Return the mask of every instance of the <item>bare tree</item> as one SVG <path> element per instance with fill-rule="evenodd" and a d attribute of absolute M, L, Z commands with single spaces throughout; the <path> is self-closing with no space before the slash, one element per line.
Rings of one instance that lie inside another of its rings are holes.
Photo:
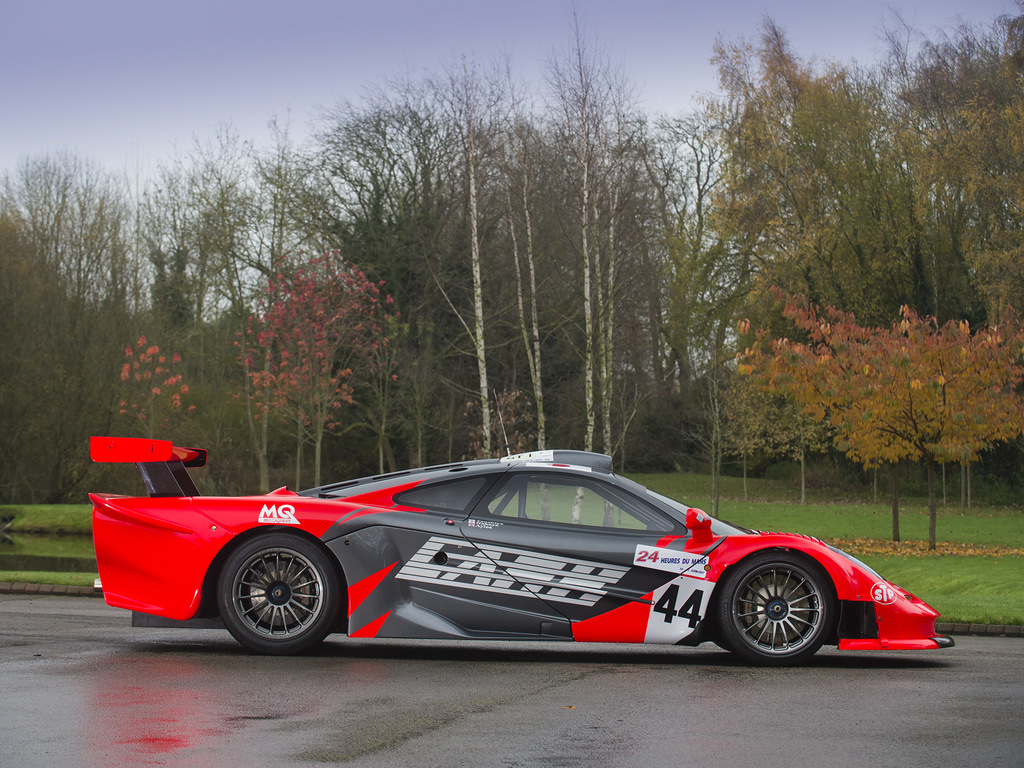
<path fill-rule="evenodd" d="M 516 280 L 518 319 L 532 384 L 536 414 L 537 450 L 544 450 L 547 442 L 543 376 L 542 350 L 538 309 L 537 270 L 532 209 L 536 176 L 536 161 L 533 148 L 537 141 L 526 106 L 522 87 L 514 79 L 510 64 L 506 59 L 502 76 L 505 86 L 506 108 L 506 125 L 501 164 L 505 184 L 508 225 Z M 519 234 L 520 226 L 524 239 L 521 249 Z"/>
<path fill-rule="evenodd" d="M 594 449 L 600 395 L 605 449 L 611 450 L 610 394 L 615 320 L 614 302 L 618 257 L 617 233 L 620 189 L 618 183 L 624 178 L 623 149 L 631 138 L 629 123 L 632 108 L 629 83 L 593 48 L 574 12 L 571 34 L 567 48 L 549 61 L 548 80 L 556 120 L 555 129 L 575 198 L 575 234 L 569 233 L 568 241 L 577 251 L 582 270 L 584 357 L 584 402 L 586 414 L 585 450 Z"/>
<path fill-rule="evenodd" d="M 310 207 L 310 216 L 323 237 L 376 279 L 383 279 L 403 319 L 391 340 L 400 371 L 395 398 L 399 411 L 390 422 L 396 436 L 404 431 L 408 435 L 410 463 L 419 464 L 428 459 L 432 430 L 441 431 L 436 415 L 443 387 L 452 386 L 445 355 L 451 337 L 461 335 L 438 287 L 450 285 L 453 271 L 446 266 L 455 208 L 452 173 L 457 142 L 437 102 L 438 90 L 429 83 L 400 81 L 385 84 L 371 90 L 361 104 L 344 103 L 324 114 L 311 157 L 323 195 L 319 206 Z"/>
<path fill-rule="evenodd" d="M 492 454 L 490 389 L 488 378 L 484 306 L 481 266 L 479 175 L 487 129 L 481 130 L 481 121 L 489 118 L 488 111 L 493 108 L 493 96 L 485 92 L 485 83 L 471 63 L 464 57 L 459 68 L 450 67 L 442 91 L 442 100 L 446 107 L 455 133 L 459 137 L 466 187 L 469 227 L 470 270 L 472 278 L 472 310 L 471 321 L 467 320 L 449 296 L 443 285 L 438 286 L 469 336 L 473 345 L 478 375 L 478 398 L 480 410 L 483 454 L 489 458 Z"/>
<path fill-rule="evenodd" d="M 117 409 L 116 382 L 125 344 L 130 340 L 132 315 L 138 311 L 132 289 L 136 264 L 130 248 L 130 209 L 123 179 L 73 155 L 61 154 L 24 160 L 0 191 L 0 298 L 3 305 L 3 351 L 0 358 L 0 419 L 4 426 L 0 447 L 8 460 L 0 471 L 0 484 L 10 497 L 36 502 L 78 501 L 92 472 L 77 459 L 90 434 L 101 434 L 110 427 Z"/>

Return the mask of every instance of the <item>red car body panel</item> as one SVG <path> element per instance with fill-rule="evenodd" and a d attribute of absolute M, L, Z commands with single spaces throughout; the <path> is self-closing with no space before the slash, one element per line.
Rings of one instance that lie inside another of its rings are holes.
<path fill-rule="evenodd" d="M 199 609 L 204 578 L 218 552 L 238 535 L 254 529 L 271 525 L 294 527 L 319 539 L 333 524 L 381 512 L 374 504 L 390 504 L 394 490 L 385 497 L 379 492 L 341 502 L 309 499 L 282 488 L 265 496 L 152 498 L 89 494 L 93 504 L 93 533 L 100 578 L 109 605 L 179 620 L 193 619 Z M 416 484 L 401 485 L 403 491 Z"/>

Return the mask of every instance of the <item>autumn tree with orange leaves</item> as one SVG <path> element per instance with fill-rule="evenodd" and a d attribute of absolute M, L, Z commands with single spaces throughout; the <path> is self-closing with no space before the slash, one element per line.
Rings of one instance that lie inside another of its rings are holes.
<path fill-rule="evenodd" d="M 784 313 L 807 340 L 762 337 L 741 357 L 741 371 L 761 374 L 771 389 L 788 394 L 814 419 L 828 422 L 835 431 L 837 447 L 868 468 L 905 459 L 926 464 L 929 494 L 929 550 L 936 545 L 935 465 L 972 462 L 992 444 L 1020 435 L 1024 410 L 1018 388 L 1024 378 L 1021 356 L 1024 333 L 1013 318 L 1002 324 L 972 331 L 966 321 L 939 324 L 903 306 L 900 321 L 887 328 L 859 327 L 853 315 L 830 307 L 822 315 L 816 306 L 795 298 L 787 303 Z M 898 520 L 894 506 L 894 537 L 898 539 Z"/>

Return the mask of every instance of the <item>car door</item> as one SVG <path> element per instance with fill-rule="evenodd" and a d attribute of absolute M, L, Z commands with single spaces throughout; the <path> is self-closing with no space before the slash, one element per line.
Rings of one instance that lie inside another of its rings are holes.
<path fill-rule="evenodd" d="M 388 609 L 388 616 L 376 637 L 456 637 L 486 639 L 570 639 L 569 623 L 561 613 L 496 567 L 462 532 L 472 501 L 480 497 L 483 489 L 493 482 L 493 475 L 480 475 L 459 480 L 427 483 L 396 496 L 396 503 L 422 512 L 413 512 L 410 524 L 387 525 L 363 532 L 372 561 L 396 561 L 391 577 L 380 584 L 378 604 L 369 609 L 367 619 Z"/>
<path fill-rule="evenodd" d="M 598 474 L 584 471 L 556 471 L 537 468 L 515 468 L 476 505 L 461 531 L 499 571 L 566 617 L 576 640 L 642 642 L 677 642 L 692 633 L 706 613 L 712 585 L 705 580 L 702 555 L 684 551 L 688 538 L 686 527 L 653 505 Z"/>

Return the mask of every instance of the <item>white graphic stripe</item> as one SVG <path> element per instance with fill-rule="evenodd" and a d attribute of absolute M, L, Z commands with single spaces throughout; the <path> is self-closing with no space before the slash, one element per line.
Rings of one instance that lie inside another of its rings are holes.
<path fill-rule="evenodd" d="M 461 540 L 437 536 L 428 540 L 398 572 L 396 578 L 423 584 L 442 584 L 472 590 L 518 595 L 532 594 L 546 600 L 590 606 L 606 594 L 605 587 L 617 582 L 629 569 L 590 561 L 579 561 L 543 555 L 517 548 L 488 546 L 483 551 L 486 557 L 481 557 L 473 546 Z M 443 550 L 443 558 L 434 559 Z"/>

